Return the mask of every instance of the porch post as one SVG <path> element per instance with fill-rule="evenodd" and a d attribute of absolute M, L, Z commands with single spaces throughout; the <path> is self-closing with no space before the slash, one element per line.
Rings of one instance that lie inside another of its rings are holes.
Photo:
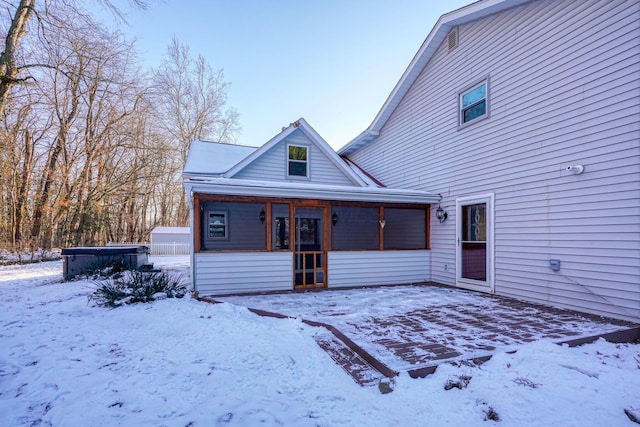
<path fill-rule="evenodd" d="M 427 209 L 425 209 L 425 222 L 426 220 L 425 229 L 426 235 L 425 237 L 426 249 L 430 250 L 431 249 L 430 244 L 431 238 L 430 240 L 431 231 L 430 233 L 430 228 L 431 220 L 430 222 L 431 210 L 431 205 L 428 205 Z"/>
<path fill-rule="evenodd" d="M 384 250 L 384 229 L 381 225 L 381 222 L 384 218 L 384 206 L 379 206 L 378 219 L 378 237 L 379 235 L 378 243 L 378 249 L 382 251 Z"/>
<path fill-rule="evenodd" d="M 266 251 L 272 251 L 272 231 L 273 227 L 272 210 L 272 202 L 268 201 L 265 204 L 265 209 L 266 213 L 265 217 L 266 229 Z"/>
<path fill-rule="evenodd" d="M 201 208 L 200 199 L 194 196 L 193 222 L 194 227 L 193 234 L 194 241 L 193 242 L 194 253 L 200 252 L 201 248 L 201 235 L 202 231 L 201 220 Z"/>

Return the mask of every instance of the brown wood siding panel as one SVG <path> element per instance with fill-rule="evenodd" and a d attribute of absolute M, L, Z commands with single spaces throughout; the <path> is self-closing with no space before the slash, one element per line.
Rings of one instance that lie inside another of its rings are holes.
<path fill-rule="evenodd" d="M 200 252 L 201 248 L 202 227 L 201 216 L 201 206 L 200 199 L 196 198 L 194 199 L 193 222 L 193 237 L 194 239 L 193 244 L 194 252 Z"/>

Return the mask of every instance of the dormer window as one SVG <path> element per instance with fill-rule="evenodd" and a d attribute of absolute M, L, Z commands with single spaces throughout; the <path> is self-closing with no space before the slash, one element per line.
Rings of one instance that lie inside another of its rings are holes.
<path fill-rule="evenodd" d="M 294 145 L 287 145 L 288 153 L 288 177 L 302 177 L 306 178 L 309 176 L 308 171 L 308 147 L 304 146 Z"/>

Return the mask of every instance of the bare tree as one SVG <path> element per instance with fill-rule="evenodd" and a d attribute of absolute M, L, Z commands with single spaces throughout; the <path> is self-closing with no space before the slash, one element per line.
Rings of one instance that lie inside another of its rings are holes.
<path fill-rule="evenodd" d="M 18 58 L 22 40 L 27 33 L 29 25 L 35 15 L 38 18 L 41 36 L 46 38 L 50 31 L 56 32 L 60 21 L 60 16 L 51 15 L 51 10 L 64 9 L 73 14 L 82 14 L 82 0 L 22 0 L 16 5 L 11 1 L 2 0 L 9 23 L 8 28 L 3 32 L 4 40 L 4 48 L 0 55 L 0 116 L 4 111 L 12 89 L 17 85 L 23 84 L 35 78 L 28 71 L 33 68 L 47 67 L 52 64 L 24 62 L 19 64 Z M 112 12 L 119 20 L 126 21 L 122 10 L 109 0 L 95 0 L 101 5 Z M 132 7 L 143 10 L 147 9 L 150 1 L 144 0 L 130 0 L 129 3 Z"/>
<path fill-rule="evenodd" d="M 5 36 L 4 41 L 4 48 L 0 55 L 0 115 L 2 115 L 11 89 L 16 85 L 29 79 L 29 77 L 18 78 L 21 68 L 16 62 L 16 58 L 20 43 L 27 30 L 27 26 L 31 19 L 34 13 L 36 0 L 21 0 L 16 8 Z"/>
<path fill-rule="evenodd" d="M 225 142 L 235 142 L 239 128 L 239 115 L 234 109 L 227 106 L 229 83 L 224 81 L 224 74 L 222 70 L 214 71 L 201 54 L 195 58 L 191 56 L 189 48 L 174 37 L 168 47 L 164 60 L 154 74 L 154 86 L 157 99 L 158 117 L 168 141 L 167 146 L 175 150 L 174 162 L 170 167 L 174 173 L 168 175 L 168 194 L 178 195 L 176 217 L 162 219 L 182 225 L 188 224 L 188 210 L 185 200 L 180 174 L 186 160 L 190 142 L 195 139 L 204 139 Z"/>
<path fill-rule="evenodd" d="M 12 50 L 6 49 L 0 62 L 0 85 L 5 85 L 0 98 L 0 244 L 33 248 L 72 245 L 101 244 L 107 241 L 133 241 L 146 239 L 151 228 L 160 224 L 182 225 L 187 223 L 188 213 L 181 176 L 190 141 L 197 138 L 233 142 L 238 129 L 238 114 L 226 106 L 228 85 L 224 80 L 222 71 L 214 71 L 202 57 L 191 58 L 188 48 L 174 39 L 162 66 L 146 76 L 137 65 L 135 46 L 118 33 L 107 31 L 81 10 L 77 0 L 21 1 L 16 5 L 0 0 L 6 20 L 5 28 L 0 20 L 0 34 Z"/>

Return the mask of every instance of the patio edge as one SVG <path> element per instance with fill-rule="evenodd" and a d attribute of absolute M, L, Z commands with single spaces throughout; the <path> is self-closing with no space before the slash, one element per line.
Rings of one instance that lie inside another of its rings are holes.
<path fill-rule="evenodd" d="M 560 345 L 566 344 L 570 347 L 576 347 L 585 344 L 592 343 L 601 338 L 611 343 L 631 343 L 640 342 L 640 326 L 635 327 L 608 333 L 555 342 L 555 344 Z M 434 373 L 440 364 L 448 362 L 469 361 L 479 363 L 483 363 L 491 359 L 494 355 L 487 355 L 468 359 L 444 360 L 440 363 L 407 371 L 412 379 L 423 378 Z M 514 354 L 518 350 L 506 351 L 507 354 Z"/>
<path fill-rule="evenodd" d="M 399 373 L 393 370 L 377 359 L 349 338 L 334 326 L 321 322 L 305 319 L 301 319 L 302 322 L 313 327 L 322 327 L 330 332 L 347 347 L 363 359 L 375 370 L 387 378 L 392 378 L 397 376 Z M 296 319 L 296 318 L 279 313 L 248 307 L 247 308 L 249 311 L 260 316 L 281 319 Z M 222 302 L 209 297 L 202 297 L 200 300 L 216 304 Z"/>

